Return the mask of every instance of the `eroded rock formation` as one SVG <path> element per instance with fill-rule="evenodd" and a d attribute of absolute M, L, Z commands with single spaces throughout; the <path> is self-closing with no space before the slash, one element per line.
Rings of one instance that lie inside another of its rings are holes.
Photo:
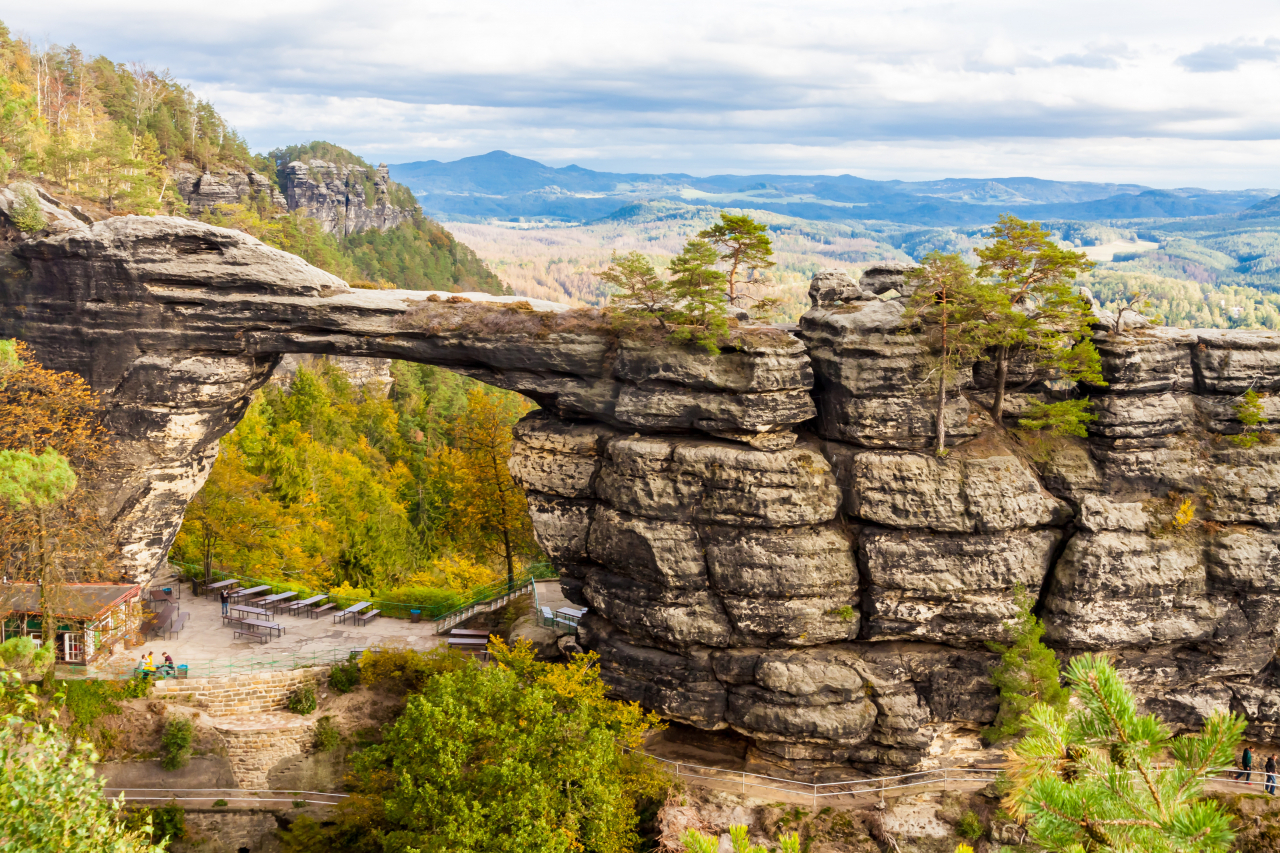
<path fill-rule="evenodd" d="M 1248 713 L 1255 737 L 1280 728 L 1280 696 L 1273 661 L 1280 610 L 1280 445 L 1236 446 L 1219 435 L 1240 432 L 1234 398 L 1248 389 L 1280 391 L 1280 334 L 1170 329 L 1137 323 L 1118 335 L 1097 331 L 1108 386 L 1092 389 L 1099 416 L 1088 438 L 1024 444 L 991 423 L 979 403 L 989 394 L 989 374 L 981 363 L 947 413 L 953 452 L 941 461 L 926 451 L 935 415 L 920 379 L 918 344 L 901 329 L 901 269 L 870 271 L 857 281 L 839 270 L 819 273 L 797 335 L 770 328 L 741 329 L 719 356 L 615 337 L 593 314 L 510 297 L 358 290 L 241 234 L 178 219 L 123 217 L 20 244 L 2 260 L 0 336 L 22 336 L 49 366 L 81 372 L 108 400 L 121 447 L 104 488 L 128 570 L 143 578 L 162 560 L 187 502 L 203 482 L 220 438 L 287 352 L 398 358 L 437 364 L 531 397 L 543 407 L 518 424 L 512 472 L 525 487 L 539 540 L 560 569 L 567 597 L 591 607 L 578 639 L 596 652 L 616 693 L 704 730 L 733 730 L 753 740 L 756 758 L 801 769 L 910 767 L 965 745 L 996 710 L 985 641 L 1003 637 L 1018 585 L 1039 596 L 1049 638 L 1061 651 L 1110 650 L 1148 703 L 1179 725 L 1193 726 L 1211 707 L 1228 706 Z M 1033 384 L 1010 400 L 1011 412 L 1061 390 Z M 1263 397 L 1271 427 L 1280 423 L 1279 396 Z M 1189 500 L 1196 520 L 1179 526 L 1173 516 Z"/>

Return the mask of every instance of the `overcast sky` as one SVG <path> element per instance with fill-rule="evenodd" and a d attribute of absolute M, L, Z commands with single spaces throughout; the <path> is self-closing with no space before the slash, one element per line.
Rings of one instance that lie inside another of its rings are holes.
<path fill-rule="evenodd" d="M 319 138 L 341 144 L 374 161 L 450 160 L 498 149 L 549 163 L 619 171 L 711 173 L 816 172 L 909 180 L 1013 175 L 1219 188 L 1280 187 L 1280 0 L 1068 0 L 1054 4 L 1015 0 L 897 3 L 880 0 L 726 0 L 385 2 L 54 0 L 0 11 L 14 33 L 169 69 L 227 116 L 255 150 Z"/>

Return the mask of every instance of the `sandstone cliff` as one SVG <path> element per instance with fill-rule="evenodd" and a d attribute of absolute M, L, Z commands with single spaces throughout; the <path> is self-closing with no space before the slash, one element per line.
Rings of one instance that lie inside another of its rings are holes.
<path fill-rule="evenodd" d="M 1100 416 L 1087 437 L 1027 448 L 995 426 L 975 402 L 989 392 L 982 364 L 946 414 L 955 448 L 944 461 L 924 452 L 933 427 L 930 400 L 913 391 L 920 367 L 916 342 L 901 331 L 901 270 L 871 270 L 858 282 L 838 270 L 819 273 L 797 335 L 770 328 L 742 329 L 719 356 L 616 338 L 590 313 L 508 297 L 352 290 L 340 281 L 239 233 L 178 219 L 122 217 L 23 242 L 0 262 L 0 336 L 22 336 L 49 366 L 81 372 L 109 401 L 121 450 L 104 487 L 128 570 L 143 578 L 162 561 L 186 503 L 204 481 L 217 444 L 286 352 L 399 358 L 437 364 L 528 396 L 543 407 L 519 424 L 512 471 L 527 490 L 538 539 L 560 568 L 566 595 L 591 607 L 579 640 L 598 652 L 617 694 L 704 729 L 731 729 L 753 739 L 756 758 L 799 769 L 908 767 L 944 757 L 995 715 L 985 640 L 1001 637 L 1019 584 L 1039 593 L 1049 638 L 1062 651 L 1111 650 L 1150 706 L 1181 725 L 1193 725 L 1212 707 L 1229 706 L 1249 715 L 1254 737 L 1271 736 L 1280 724 L 1280 690 L 1272 662 L 1280 616 L 1280 444 L 1241 449 L 1219 437 L 1239 430 L 1232 401 L 1246 389 L 1280 391 L 1280 334 L 1170 329 L 1137 324 L 1118 336 L 1096 332 L 1108 387 L 1092 389 Z M 1172 512 L 1187 499 L 1197 508 L 1197 522 L 1178 528 Z M 1280 396 L 1264 397 L 1272 428 L 1280 424 Z M 1014 407 L 1055 391 L 1031 385 Z"/>
<path fill-rule="evenodd" d="M 373 170 L 358 165 L 337 164 L 313 159 L 306 163 L 294 161 L 283 170 L 281 189 L 277 189 L 266 177 L 255 171 L 222 171 L 216 174 L 201 173 L 186 164 L 175 171 L 175 183 L 193 213 L 200 213 L 216 205 L 240 203 L 262 197 L 282 211 L 302 210 L 307 217 L 318 221 L 326 232 L 342 236 L 375 228 L 385 230 L 405 221 L 411 221 L 417 212 L 417 207 L 395 206 L 390 197 L 391 184 L 385 163 Z"/>

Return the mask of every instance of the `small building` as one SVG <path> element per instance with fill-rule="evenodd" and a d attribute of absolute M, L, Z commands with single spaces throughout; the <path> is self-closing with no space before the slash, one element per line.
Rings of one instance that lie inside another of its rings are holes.
<path fill-rule="evenodd" d="M 54 594 L 54 607 L 58 620 L 56 643 L 58 661 L 79 664 L 91 663 L 97 657 L 111 654 L 115 645 L 137 634 L 142 618 L 142 597 L 140 585 L 132 584 L 98 583 L 75 583 L 59 586 Z M 41 645 L 43 625 L 39 585 L 27 583 L 0 584 L 0 613 L 4 616 L 0 641 L 27 635 Z"/>

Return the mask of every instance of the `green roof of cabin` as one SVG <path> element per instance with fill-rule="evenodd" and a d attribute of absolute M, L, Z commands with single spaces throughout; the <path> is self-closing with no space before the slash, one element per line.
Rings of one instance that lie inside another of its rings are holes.
<path fill-rule="evenodd" d="M 57 617 L 85 620 L 98 617 L 132 594 L 140 591 L 140 587 L 135 584 L 85 583 L 65 585 L 55 590 L 53 605 Z M 0 584 L 0 613 L 16 613 L 41 614 L 39 586 L 29 583 Z"/>

